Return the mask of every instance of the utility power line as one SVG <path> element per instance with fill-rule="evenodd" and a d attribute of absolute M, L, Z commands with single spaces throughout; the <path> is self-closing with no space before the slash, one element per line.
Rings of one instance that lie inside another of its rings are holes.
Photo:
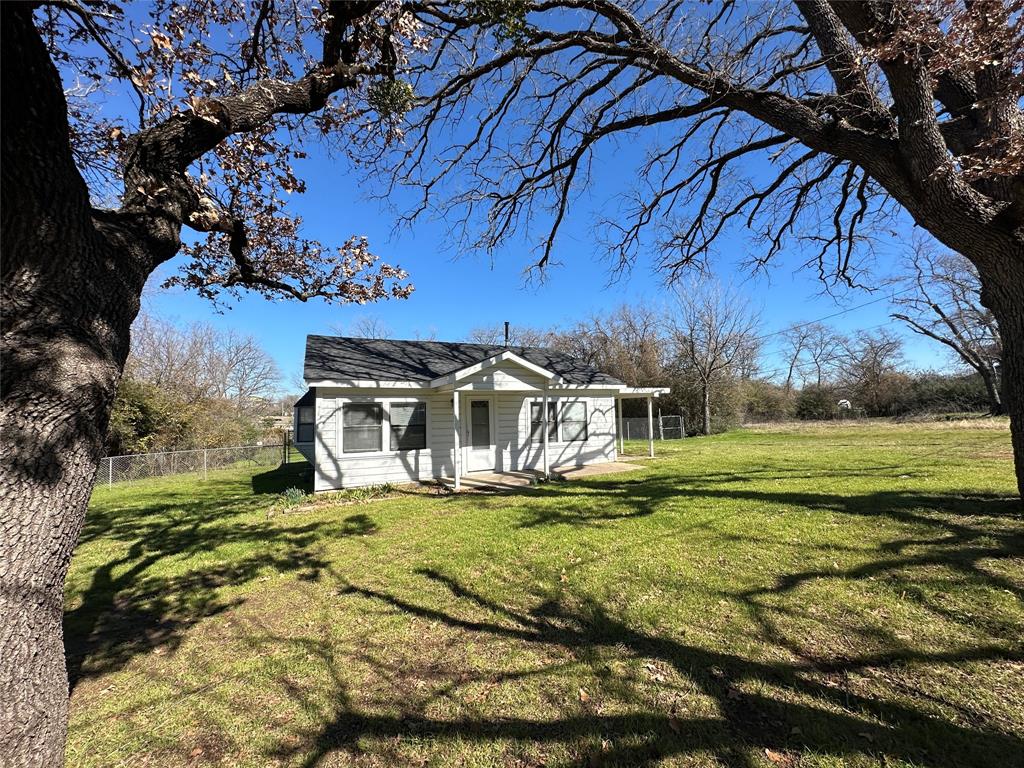
<path fill-rule="evenodd" d="M 756 337 L 756 339 L 762 341 L 766 339 L 786 333 L 790 330 L 809 326 L 827 320 L 832 319 L 883 301 L 891 301 L 897 296 L 916 290 L 914 287 L 909 287 L 902 290 L 883 296 L 878 297 L 870 301 L 824 316 L 820 318 L 790 325 L 786 328 Z"/>

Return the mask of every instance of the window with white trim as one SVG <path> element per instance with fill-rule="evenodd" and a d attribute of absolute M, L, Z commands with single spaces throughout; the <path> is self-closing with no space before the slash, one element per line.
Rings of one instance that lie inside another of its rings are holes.
<path fill-rule="evenodd" d="M 380 452 L 382 448 L 383 407 L 381 403 L 344 403 L 342 410 L 342 453 L 353 453 Z"/>
<path fill-rule="evenodd" d="M 315 410 L 313 406 L 299 406 L 298 411 L 296 442 L 301 443 L 313 442 L 314 438 L 314 422 Z"/>
<path fill-rule="evenodd" d="M 531 421 L 530 430 L 531 440 L 538 442 L 543 442 L 542 422 L 543 420 L 543 402 L 539 401 L 531 403 Z M 548 442 L 557 442 L 558 438 L 557 422 L 556 417 L 557 410 L 555 402 L 548 401 Z"/>
<path fill-rule="evenodd" d="M 390 449 L 394 451 L 426 449 L 426 402 L 409 402 L 407 403 L 391 403 L 389 407 L 390 435 Z"/>
<path fill-rule="evenodd" d="M 588 433 L 587 428 L 587 409 L 586 402 L 571 402 L 563 405 L 561 416 L 562 439 L 564 442 L 581 441 L 587 440 Z"/>

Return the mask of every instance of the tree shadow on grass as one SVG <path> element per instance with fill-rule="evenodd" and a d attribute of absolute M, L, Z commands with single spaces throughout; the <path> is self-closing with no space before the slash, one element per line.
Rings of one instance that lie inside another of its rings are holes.
<path fill-rule="evenodd" d="M 994 729 L 950 722 L 899 700 L 873 698 L 841 684 L 852 673 L 908 664 L 952 664 L 982 661 L 1024 661 L 1024 654 L 1001 647 L 983 646 L 937 653 L 909 649 L 831 660 L 761 661 L 654 634 L 632 626 L 592 599 L 561 601 L 540 596 L 532 609 L 513 608 L 495 601 L 435 569 L 420 569 L 425 588 L 432 585 L 450 593 L 450 607 L 441 609 L 383 590 L 342 582 L 341 596 L 385 605 L 390 610 L 465 633 L 465 642 L 503 641 L 537 647 L 542 655 L 557 651 L 592 667 L 594 676 L 605 676 L 609 659 L 635 659 L 666 666 L 715 703 L 716 715 L 688 716 L 631 687 L 639 683 L 623 677 L 609 693 L 632 705 L 628 711 L 605 714 L 602 709 L 581 705 L 556 718 L 485 716 L 446 719 L 425 715 L 426 704 L 440 696 L 451 697 L 461 686 L 486 680 L 494 685 L 521 675 L 556 674 L 557 667 L 475 674 L 448 681 L 437 694 L 396 715 L 360 711 L 352 705 L 334 649 L 305 638 L 302 642 L 330 671 L 337 689 L 334 712 L 320 712 L 327 725 L 289 734 L 268 757 L 316 767 L 337 750 L 362 755 L 367 743 L 398 744 L 404 740 L 501 744 L 562 745 L 572 756 L 570 766 L 648 765 L 671 757 L 711 754 L 726 766 L 753 766 L 768 749 L 788 765 L 796 765 L 801 754 L 827 755 L 841 759 L 901 760 L 924 767 L 1007 765 L 1024 762 L 1024 740 Z M 271 643 L 295 640 L 271 637 Z"/>
<path fill-rule="evenodd" d="M 897 534 L 873 548 L 853 549 L 861 561 L 845 568 L 805 568 L 782 574 L 769 585 L 722 595 L 743 606 L 762 634 L 755 640 L 791 662 L 751 659 L 637 629 L 591 598 L 561 601 L 545 598 L 528 611 L 498 603 L 435 569 L 418 570 L 426 584 L 442 585 L 451 595 L 451 604 L 442 608 L 403 594 L 344 582 L 342 594 L 381 603 L 397 612 L 443 625 L 466 635 L 467 644 L 485 637 L 557 648 L 596 665 L 609 657 L 638 657 L 669 666 L 717 704 L 718 717 L 692 717 L 644 706 L 627 714 L 575 713 L 551 720 L 502 717 L 446 720 L 411 710 L 400 716 L 357 711 L 344 695 L 326 727 L 300 734 L 298 745 L 282 746 L 276 758 L 305 758 L 303 765 L 314 766 L 335 750 L 359 751 L 360 739 L 502 742 L 556 743 L 585 751 L 572 765 L 644 765 L 670 757 L 710 752 L 725 765 L 751 766 L 768 750 L 788 765 L 796 765 L 801 754 L 829 755 L 841 759 L 898 760 L 922 766 L 1000 766 L 1024 763 L 1024 740 L 965 710 L 957 723 L 935 713 L 961 707 L 913 684 L 906 689 L 900 670 L 938 666 L 1024 662 L 1018 624 L 992 619 L 983 627 L 968 613 L 949 609 L 936 600 L 930 580 L 949 578 L 952 590 L 976 587 L 1023 596 L 1019 581 L 993 571 L 991 564 L 1024 559 L 1018 498 L 993 494 L 930 494 L 901 490 L 854 495 L 723 486 L 689 487 L 668 476 L 590 481 L 575 488 L 541 487 L 522 494 L 549 502 L 515 509 L 527 527 L 554 525 L 583 526 L 628 524 L 628 519 L 664 512 L 665 503 L 682 498 L 776 506 L 783 515 L 794 508 L 883 521 Z M 850 627 L 883 650 L 857 656 L 812 651 L 786 637 L 775 620 L 801 610 L 793 592 L 819 579 L 869 580 L 903 589 L 903 597 L 987 640 L 940 652 L 909 646 L 892 632 L 868 625 Z M 909 695 L 878 697 L 848 683 L 854 675 L 880 675 Z M 462 684 L 457 678 L 443 688 L 451 697 Z M 493 681 L 500 681 L 508 672 L 494 672 Z"/>
<path fill-rule="evenodd" d="M 313 466 L 306 461 L 300 461 L 283 464 L 272 470 L 254 475 L 251 482 L 253 494 L 280 494 L 290 488 L 298 488 L 305 493 L 313 493 Z"/>
<path fill-rule="evenodd" d="M 756 473 L 728 473 L 712 478 L 669 475 L 578 481 L 563 484 L 545 485 L 518 492 L 513 490 L 507 495 L 557 500 L 563 504 L 524 505 L 520 528 L 554 525 L 595 526 L 631 518 L 646 517 L 663 509 L 668 502 L 686 499 L 755 502 L 830 511 L 860 516 L 888 517 L 903 523 L 935 523 L 932 513 L 965 517 L 1020 517 L 1022 512 L 1021 500 L 1016 496 L 985 493 L 943 494 L 905 490 L 883 491 L 865 494 L 846 494 L 806 491 L 762 490 L 743 485 L 766 480 L 762 474 Z M 955 532 L 963 533 L 966 529 L 961 525 Z"/>
<path fill-rule="evenodd" d="M 175 490 L 164 487 L 149 492 L 144 485 L 124 503 L 105 502 L 89 509 L 82 544 L 103 544 L 102 561 L 92 570 L 76 606 L 64 613 L 64 634 L 69 682 L 72 691 L 81 680 L 123 668 L 133 657 L 153 651 L 174 652 L 192 625 L 239 605 L 245 598 L 229 595 L 227 590 L 269 574 L 289 573 L 302 580 L 316 580 L 328 563 L 322 556 L 324 542 L 333 538 L 368 535 L 377 531 L 376 523 L 364 513 L 343 518 L 312 521 L 300 517 L 268 519 L 262 507 L 255 503 L 247 478 L 215 479 Z"/>
<path fill-rule="evenodd" d="M 946 619 L 978 628 L 980 619 L 942 607 L 925 586 L 940 577 L 929 572 L 935 568 L 955 574 L 959 586 L 966 585 L 994 588 L 1024 601 L 1024 588 L 1021 583 L 993 571 L 991 564 L 1024 559 L 1024 528 L 1015 524 L 1021 520 L 1019 497 L 987 493 L 933 494 L 902 490 L 857 494 L 757 489 L 741 486 L 727 487 L 717 484 L 707 487 L 679 482 L 674 476 L 592 481 L 574 495 L 543 487 L 538 493 L 561 498 L 562 504 L 523 505 L 521 527 L 556 525 L 587 527 L 622 523 L 628 519 L 669 513 L 667 504 L 685 499 L 701 504 L 717 502 L 723 510 L 693 524 L 672 527 L 666 536 L 678 536 L 695 527 L 709 528 L 750 508 L 778 510 L 778 514 L 811 510 L 859 519 L 878 519 L 900 534 L 871 549 L 865 545 L 853 550 L 839 542 L 822 549 L 849 551 L 860 556 L 861 563 L 839 570 L 826 564 L 786 573 L 771 585 L 741 594 L 747 600 L 786 594 L 816 580 L 825 578 L 882 580 L 898 584 L 908 598 Z M 992 619 L 982 627 L 988 631 L 1002 634 L 1014 628 Z M 746 538 L 756 544 L 763 534 L 749 534 Z M 743 538 L 734 534 L 719 534 L 720 539 Z"/>

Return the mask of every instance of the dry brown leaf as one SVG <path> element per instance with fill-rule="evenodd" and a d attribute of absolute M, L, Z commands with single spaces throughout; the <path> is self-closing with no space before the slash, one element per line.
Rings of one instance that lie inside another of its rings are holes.
<path fill-rule="evenodd" d="M 163 48 L 167 50 L 173 50 L 171 39 L 166 35 L 162 33 L 154 31 L 150 35 L 155 47 L 159 48 Z"/>
<path fill-rule="evenodd" d="M 764 751 L 768 760 L 774 764 L 782 766 L 791 766 L 795 763 L 790 755 L 767 748 Z"/>

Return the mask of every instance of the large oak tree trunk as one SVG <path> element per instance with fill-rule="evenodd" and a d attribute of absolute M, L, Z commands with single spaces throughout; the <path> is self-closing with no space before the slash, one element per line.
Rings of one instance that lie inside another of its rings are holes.
<path fill-rule="evenodd" d="M 2 238 L 3 259 L 0 292 L 3 307 L 0 388 L 0 462 L 0 727 L 0 751 L 4 764 L 54 766 L 64 762 L 68 690 L 62 632 L 64 582 L 71 555 L 81 529 L 103 443 L 115 390 L 127 354 L 130 324 L 136 314 L 146 270 L 133 255 L 130 243 L 95 224 L 86 189 L 70 155 L 66 110 L 59 78 L 31 21 L 29 4 L 7 4 L 2 13 Z"/>
<path fill-rule="evenodd" d="M 1018 490 L 1024 500 L 1024 253 L 1016 253 L 1014 258 L 1000 260 L 998 271 L 992 268 L 979 270 L 983 287 L 982 302 L 993 312 L 998 324 L 1002 345 L 1001 378 L 1001 400 L 1003 409 L 1010 417 L 1011 435 Z"/>

